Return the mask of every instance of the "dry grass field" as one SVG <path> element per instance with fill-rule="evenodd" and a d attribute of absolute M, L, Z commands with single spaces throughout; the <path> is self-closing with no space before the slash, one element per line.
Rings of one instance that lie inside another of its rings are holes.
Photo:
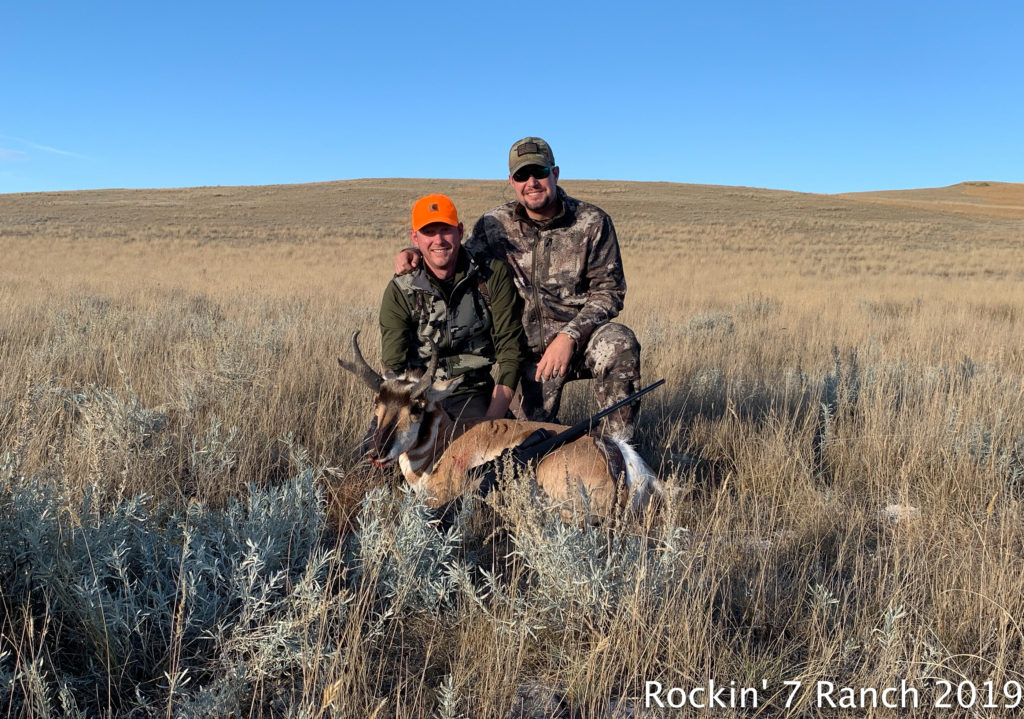
<path fill-rule="evenodd" d="M 1010 716 L 1024 701 L 1024 281 L 1024 185 L 975 182 L 929 190 L 825 196 L 746 188 L 566 180 L 565 189 L 608 210 L 618 227 L 629 287 L 623 321 L 638 332 L 645 379 L 668 379 L 645 404 L 637 434 L 640 449 L 672 489 L 661 513 L 615 530 L 563 526 L 532 507 L 522 486 L 463 514 L 447 533 L 397 486 L 396 478 L 360 464 L 355 452 L 371 399 L 335 362 L 355 328 L 375 361 L 375 313 L 396 250 L 407 242 L 407 211 L 415 197 L 435 190 L 451 195 L 467 223 L 511 194 L 501 182 L 391 179 L 288 186 L 0 195 L 0 715 L 16 717 L 331 717 Z M 594 408 L 586 387 L 578 385 L 564 404 L 562 421 L 580 420 Z"/>

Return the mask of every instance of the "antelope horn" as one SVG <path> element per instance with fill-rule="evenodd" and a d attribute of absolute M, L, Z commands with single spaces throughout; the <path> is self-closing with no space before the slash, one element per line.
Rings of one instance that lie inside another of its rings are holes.
<path fill-rule="evenodd" d="M 424 393 L 429 386 L 433 383 L 438 363 L 438 349 L 436 344 L 430 340 L 431 354 L 428 366 L 422 377 L 412 389 L 410 396 L 411 399 L 416 399 Z"/>
<path fill-rule="evenodd" d="M 371 368 L 362 355 L 357 342 L 359 330 L 353 332 L 351 336 L 352 350 L 352 354 L 355 362 L 349 362 L 342 359 L 338 358 L 339 365 L 343 368 L 357 376 L 375 392 L 379 389 L 383 379 Z"/>

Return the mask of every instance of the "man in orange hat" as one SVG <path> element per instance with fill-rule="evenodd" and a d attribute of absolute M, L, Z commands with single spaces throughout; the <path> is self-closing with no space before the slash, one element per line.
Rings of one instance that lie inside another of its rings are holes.
<path fill-rule="evenodd" d="M 464 227 L 450 198 L 433 193 L 417 200 L 412 209 L 411 241 L 424 259 L 412 273 L 394 276 L 385 290 L 380 312 L 383 365 L 395 373 L 427 367 L 434 345 L 438 350 L 437 381 L 463 375 L 462 383 L 445 402 L 445 410 L 454 418 L 499 418 L 506 414 L 519 380 L 525 342 L 521 318 L 523 305 L 506 263 L 487 257 L 475 257 L 462 246 Z M 491 367 L 497 365 L 497 381 L 492 378 Z"/>

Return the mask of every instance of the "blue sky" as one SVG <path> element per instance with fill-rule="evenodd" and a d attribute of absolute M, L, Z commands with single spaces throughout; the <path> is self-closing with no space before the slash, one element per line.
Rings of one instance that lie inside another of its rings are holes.
<path fill-rule="evenodd" d="M 370 177 L 503 178 L 508 145 L 524 135 L 539 135 L 551 142 L 564 179 L 658 180 L 828 192 L 939 186 L 967 180 L 1024 181 L 1024 2 L 903 1 L 813 2 L 702 2 L 394 3 L 181 1 L 172 3 L 9 0 L 0 5 L 0 193 L 98 188 L 276 184 Z"/>

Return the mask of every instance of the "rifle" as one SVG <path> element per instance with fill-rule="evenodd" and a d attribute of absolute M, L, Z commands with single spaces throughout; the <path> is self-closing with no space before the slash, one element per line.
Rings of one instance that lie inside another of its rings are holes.
<path fill-rule="evenodd" d="M 586 419 L 556 434 L 542 428 L 536 430 L 524 439 L 520 444 L 505 450 L 497 457 L 472 469 L 482 475 L 481 483 L 477 491 L 480 496 L 485 497 L 495 488 L 503 466 L 508 462 L 518 469 L 524 468 L 532 461 L 590 432 L 600 420 L 622 407 L 633 402 L 643 395 L 664 384 L 665 380 L 661 379 Z"/>

